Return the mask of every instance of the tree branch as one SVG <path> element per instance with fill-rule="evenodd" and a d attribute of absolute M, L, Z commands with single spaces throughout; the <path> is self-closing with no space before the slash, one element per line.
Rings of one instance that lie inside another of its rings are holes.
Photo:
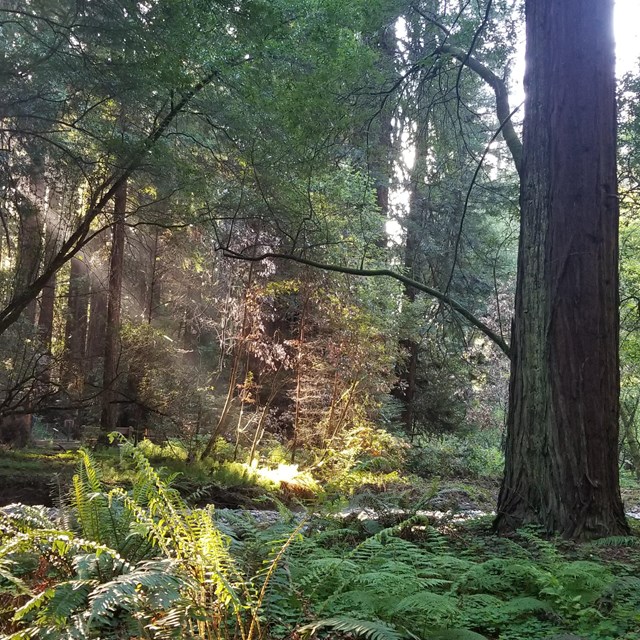
<path fill-rule="evenodd" d="M 428 294 L 446 304 L 469 322 L 473 326 L 478 329 L 503 351 L 506 356 L 510 358 L 510 349 L 505 340 L 458 302 L 449 296 L 435 289 L 392 270 L 386 269 L 363 269 L 324 263 L 294 255 L 269 252 L 254 256 L 250 256 L 222 247 L 223 255 L 228 258 L 237 259 L 253 262 L 269 259 L 276 259 L 287 260 L 326 271 L 348 274 L 365 277 L 388 277 Z"/>
<path fill-rule="evenodd" d="M 452 56 L 473 71 L 493 89 L 496 101 L 496 111 L 503 137 L 512 156 L 517 172 L 521 177 L 522 155 L 522 143 L 512 122 L 513 111 L 510 106 L 508 89 L 504 80 L 476 58 L 470 55 L 464 50 L 453 45 L 443 44 L 436 49 L 436 53 L 444 54 Z"/>
<path fill-rule="evenodd" d="M 40 276 L 21 291 L 16 292 L 5 308 L 0 311 L 0 336 L 19 318 L 22 312 L 38 295 L 52 276 L 69 260 L 80 251 L 86 243 L 92 222 L 98 217 L 118 189 L 143 162 L 147 153 L 165 132 L 175 118 L 191 100 L 213 80 L 217 72 L 212 71 L 188 91 L 183 96 L 170 110 L 155 128 L 147 136 L 137 150 L 133 152 L 118 174 L 111 175 L 93 195 L 87 211 L 75 230 L 61 246 L 58 252 L 44 269 Z"/>

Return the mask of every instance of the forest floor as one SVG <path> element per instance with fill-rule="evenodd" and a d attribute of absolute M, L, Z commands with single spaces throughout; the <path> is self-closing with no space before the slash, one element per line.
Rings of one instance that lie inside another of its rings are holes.
<path fill-rule="evenodd" d="M 328 511 L 346 511 L 369 510 L 379 513 L 419 510 L 490 514 L 495 509 L 500 485 L 499 478 L 485 477 L 435 476 L 427 479 L 407 475 L 406 479 L 390 484 L 364 483 L 351 489 L 350 495 L 325 499 L 321 502 Z M 275 510 L 279 503 L 296 510 L 318 503 L 312 491 L 290 482 L 264 484 L 237 473 L 203 475 L 202 469 L 192 470 L 173 459 L 154 460 L 154 466 L 166 468 L 168 472 L 179 474 L 175 485 L 183 496 L 198 506 L 214 504 L 220 508 L 262 510 Z M 34 505 L 55 506 L 67 491 L 78 464 L 78 457 L 75 451 L 57 451 L 53 449 L 0 450 L 0 506 L 16 503 Z M 128 486 L 130 479 L 128 469 L 120 464 L 118 450 L 111 449 L 94 454 L 109 485 Z M 640 483 L 628 473 L 622 473 L 621 491 L 627 514 L 640 520 Z"/>

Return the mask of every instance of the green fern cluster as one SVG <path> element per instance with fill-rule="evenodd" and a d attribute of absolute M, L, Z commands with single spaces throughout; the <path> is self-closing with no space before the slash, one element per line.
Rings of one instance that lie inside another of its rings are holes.
<path fill-rule="evenodd" d="M 106 492 L 91 454 L 81 450 L 78 472 L 74 478 L 68 511 L 55 522 L 41 509 L 22 507 L 0 514 L 0 592 L 4 593 L 1 601 L 8 603 L 2 623 L 7 639 L 38 638 L 236 638 L 247 640 L 261 637 L 260 611 L 264 589 L 274 569 L 268 565 L 248 581 L 230 549 L 241 544 L 224 534 L 216 522 L 213 509 L 191 509 L 171 486 L 171 478 L 163 479 L 140 451 L 126 444 L 122 448 L 135 464 L 136 478 L 131 492 L 117 488 Z M 281 554 L 287 545 L 279 545 Z"/>
<path fill-rule="evenodd" d="M 567 632 L 589 640 L 638 639 L 640 627 L 640 577 L 636 538 L 606 539 L 568 558 L 533 529 L 523 530 L 517 540 L 483 538 L 464 531 L 457 539 L 447 538 L 418 516 L 369 536 L 332 518 L 301 520 L 283 509 L 277 522 L 262 524 L 246 512 L 190 508 L 167 479 L 155 470 L 140 450 L 125 444 L 122 452 L 131 459 L 137 473 L 131 492 L 118 488 L 106 491 L 91 455 L 83 450 L 68 505 L 55 520 L 45 508 L 21 507 L 0 511 L 0 628 L 7 639 L 110 638 L 191 638 L 252 640 L 307 637 L 382 640 L 418 639 L 431 640 L 538 640 Z M 599 553 L 624 550 L 635 561 L 615 564 L 596 561 Z"/>
<path fill-rule="evenodd" d="M 322 637 L 359 637 L 379 640 L 403 638 L 477 640 L 490 638 L 504 640 L 540 639 L 563 633 L 571 633 L 590 639 L 637 638 L 640 630 L 640 581 L 629 575 L 617 576 L 600 562 L 565 559 L 552 543 L 527 530 L 522 532 L 520 543 L 504 541 L 504 555 L 489 557 L 453 548 L 444 536 L 427 527 L 419 544 L 399 537 L 400 532 L 416 526 L 418 522 L 409 522 L 369 537 L 347 553 L 337 544 L 334 530 L 331 545 L 323 544 L 327 534 L 304 538 L 292 545 L 285 564 L 278 569 L 288 576 L 289 587 L 271 595 L 280 611 L 280 620 L 288 620 L 289 626 L 281 625 L 283 637 L 295 627 L 304 634 Z M 275 580 L 272 588 L 280 587 Z"/>

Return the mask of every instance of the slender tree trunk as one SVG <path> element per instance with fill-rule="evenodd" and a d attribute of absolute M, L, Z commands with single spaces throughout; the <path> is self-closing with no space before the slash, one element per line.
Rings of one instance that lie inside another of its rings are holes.
<path fill-rule="evenodd" d="M 90 286 L 89 299 L 89 320 L 86 353 L 89 371 L 93 371 L 97 368 L 98 359 L 104 356 L 106 325 L 107 301 L 107 294 L 105 285 L 97 269 L 91 268 L 89 272 L 89 282 Z"/>
<path fill-rule="evenodd" d="M 57 273 L 53 273 L 42 291 L 40 302 L 40 308 L 38 318 L 37 332 L 39 347 L 43 352 L 43 357 L 40 362 L 41 369 L 38 375 L 41 381 L 46 385 L 50 383 L 52 375 L 53 360 L 51 350 L 53 334 Z"/>
<path fill-rule="evenodd" d="M 295 408 L 293 428 L 293 435 L 291 445 L 291 464 L 295 462 L 299 438 L 301 411 L 301 396 L 304 350 L 305 329 L 306 317 L 310 296 L 306 295 L 301 312 L 299 323 L 298 350 L 296 362 L 296 379 Z"/>
<path fill-rule="evenodd" d="M 57 272 L 52 274 L 42 290 L 38 320 L 38 337 L 42 348 L 50 355 L 53 331 L 55 304 L 55 297 L 57 282 Z M 53 257 L 57 249 L 58 239 L 57 221 L 51 219 L 60 216 L 60 194 L 53 187 L 49 192 L 45 217 L 46 221 L 44 232 L 45 245 L 44 250 L 44 258 L 45 266 Z M 51 372 L 49 364 L 44 372 L 44 377 L 49 381 Z"/>
<path fill-rule="evenodd" d="M 121 319 L 121 300 L 123 275 L 125 230 L 124 223 L 125 219 L 127 195 L 127 183 L 125 180 L 116 191 L 114 202 L 114 218 L 109 277 L 109 289 L 104 358 L 103 386 L 101 420 L 101 429 L 104 434 L 114 430 L 117 425 L 117 406 L 115 402 L 116 397 L 117 369 L 119 354 L 119 334 Z"/>
<path fill-rule="evenodd" d="M 151 324 L 155 308 L 157 298 L 156 293 L 158 286 L 158 282 L 159 276 L 158 272 L 159 250 L 159 231 L 157 227 L 153 230 L 153 243 L 150 256 L 149 273 L 149 278 L 146 305 L 146 319 L 148 324 Z"/>
<path fill-rule="evenodd" d="M 389 194 L 392 174 L 393 160 L 393 112 L 392 101 L 388 100 L 383 106 L 378 117 L 377 143 L 373 149 L 372 170 L 375 181 L 376 201 L 383 220 L 377 245 L 384 250 L 387 244 L 387 235 L 385 225 L 389 215 Z M 382 54 L 381 58 L 384 66 L 393 69 L 396 46 L 395 23 L 382 27 L 379 36 L 379 48 Z"/>
<path fill-rule="evenodd" d="M 618 331 L 618 209 L 616 175 L 616 120 L 612 0 L 526 0 L 527 47 L 526 105 L 521 192 L 521 230 L 515 317 L 512 341 L 512 368 L 506 454 L 506 471 L 499 498 L 495 528 L 504 533 L 531 522 L 570 538 L 584 538 L 620 534 L 628 532 L 619 492 L 617 453 L 619 404 Z"/>
<path fill-rule="evenodd" d="M 65 330 L 65 350 L 68 372 L 65 382 L 69 384 L 73 384 L 76 389 L 82 390 L 85 370 L 85 353 L 87 338 L 87 328 L 89 293 L 88 267 L 84 255 L 82 254 L 71 259 L 67 307 L 67 316 Z"/>
<path fill-rule="evenodd" d="M 44 192 L 45 188 L 44 181 L 41 176 L 35 176 L 32 191 L 26 195 L 18 193 L 16 204 L 19 214 L 18 248 L 16 270 L 14 286 L 17 295 L 28 288 L 31 283 L 38 277 L 42 248 L 42 221 L 44 217 L 44 209 L 45 201 Z M 24 309 L 23 316 L 30 324 L 34 325 L 36 321 L 37 305 L 34 297 Z"/>
<path fill-rule="evenodd" d="M 245 351 L 245 340 L 247 336 L 248 326 L 248 304 L 247 297 L 253 281 L 254 266 L 251 262 L 249 270 L 243 302 L 243 311 L 239 337 L 236 342 L 225 403 L 220 414 L 216 424 L 201 455 L 202 460 L 206 459 L 212 452 L 217 438 L 226 424 L 229 413 L 232 407 L 236 391 L 236 386 L 241 360 Z"/>
<path fill-rule="evenodd" d="M 257 452 L 257 448 L 264 434 L 268 414 L 274 400 L 281 390 L 284 384 L 283 380 L 279 382 L 277 377 L 281 369 L 279 368 L 272 384 L 268 398 L 260 413 L 260 415 L 252 443 L 247 464 L 252 465 L 254 459 Z"/>
<path fill-rule="evenodd" d="M 54 312 L 55 304 L 55 294 L 57 278 L 57 274 L 53 274 L 49 279 L 42 292 L 40 303 L 40 309 L 38 319 L 38 334 L 41 345 L 46 351 L 50 351 L 53 331 Z"/>
<path fill-rule="evenodd" d="M 415 146 L 415 162 L 412 170 L 409 197 L 409 210 L 406 222 L 406 233 L 404 257 L 405 272 L 410 278 L 418 280 L 424 279 L 421 273 L 426 257 L 423 247 L 423 238 L 426 232 L 424 221 L 428 211 L 428 198 L 424 191 L 429 149 L 429 115 L 427 110 L 426 121 L 420 125 Z M 407 435 L 413 438 L 415 431 L 415 406 L 417 387 L 417 376 L 420 348 L 414 337 L 405 337 L 400 342 L 400 347 L 405 356 L 404 361 L 398 367 L 398 381 L 396 395 L 403 403 L 402 419 Z M 416 300 L 417 290 L 409 285 L 404 284 L 404 298 L 410 305 Z"/>
<path fill-rule="evenodd" d="M 636 479 L 640 480 L 640 444 L 635 426 L 636 424 L 636 418 L 640 404 L 640 395 L 636 395 L 634 399 L 625 403 L 621 403 L 621 423 L 622 433 L 634 472 Z"/>

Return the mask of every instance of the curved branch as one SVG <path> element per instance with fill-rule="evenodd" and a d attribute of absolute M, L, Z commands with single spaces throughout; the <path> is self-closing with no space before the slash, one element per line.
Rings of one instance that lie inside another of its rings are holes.
<path fill-rule="evenodd" d="M 503 125 L 500 126 L 486 146 L 484 151 L 477 165 L 475 170 L 465 198 L 464 204 L 455 243 L 451 271 L 444 291 L 445 295 L 449 290 L 452 283 L 456 266 L 458 253 L 460 242 L 472 191 L 477 179 L 479 173 L 486 157 L 491 148 L 491 146 L 497 137 L 503 130 Z M 522 105 L 517 106 L 509 115 L 509 119 Z"/>
<path fill-rule="evenodd" d="M 269 259 L 278 259 L 287 260 L 326 271 L 342 273 L 365 277 L 388 277 L 428 294 L 446 304 L 464 318 L 472 325 L 478 329 L 503 351 L 506 356 L 510 358 L 510 349 L 505 340 L 458 302 L 449 296 L 435 289 L 392 270 L 386 269 L 363 269 L 324 263 L 294 255 L 269 252 L 254 256 L 249 256 L 223 247 L 223 255 L 228 258 L 237 259 L 253 262 Z"/>
<path fill-rule="evenodd" d="M 513 111 L 510 106 L 508 89 L 504 80 L 476 58 L 470 55 L 464 50 L 452 45 L 444 44 L 437 48 L 436 53 L 451 55 L 477 74 L 481 78 L 493 89 L 496 101 L 496 111 L 503 137 L 514 161 L 517 172 L 521 177 L 522 155 L 522 143 L 512 122 Z"/>

